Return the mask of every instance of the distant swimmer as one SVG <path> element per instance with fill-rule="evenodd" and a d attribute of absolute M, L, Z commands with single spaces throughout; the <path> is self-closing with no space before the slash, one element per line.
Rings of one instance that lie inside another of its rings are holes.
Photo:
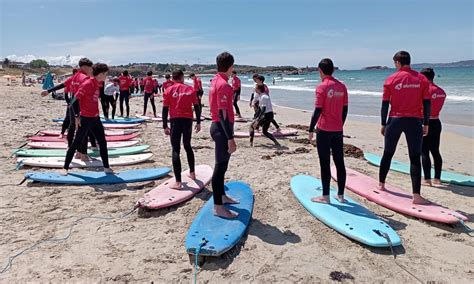
<path fill-rule="evenodd" d="M 241 118 L 242 117 L 238 105 L 238 101 L 240 100 L 241 88 L 241 81 L 239 77 L 237 75 L 236 71 L 233 71 L 232 76 L 232 83 L 231 83 L 233 90 L 234 93 L 233 98 L 233 105 L 235 109 L 237 117 Z"/>
<path fill-rule="evenodd" d="M 379 180 L 379 190 L 385 190 L 385 181 L 390 168 L 392 158 L 396 150 L 399 139 L 402 133 L 405 133 L 408 146 L 408 150 L 410 162 L 410 174 L 412 183 L 413 199 L 413 204 L 429 204 L 430 202 L 421 196 L 421 162 L 420 160 L 422 148 L 423 136 L 428 135 L 431 109 L 431 99 L 429 91 L 429 81 L 421 74 L 411 69 L 410 64 L 411 60 L 409 52 L 404 51 L 398 51 L 393 58 L 397 71 L 386 79 L 384 86 L 381 114 L 381 133 L 384 137 L 384 152 L 380 163 Z"/>
<path fill-rule="evenodd" d="M 275 81 L 275 77 L 272 78 L 273 85 L 275 85 L 276 79 Z"/>

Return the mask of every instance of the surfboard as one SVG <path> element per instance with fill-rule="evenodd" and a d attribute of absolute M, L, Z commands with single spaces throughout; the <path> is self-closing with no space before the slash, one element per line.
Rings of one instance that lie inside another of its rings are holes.
<path fill-rule="evenodd" d="M 18 157 L 65 157 L 67 151 L 62 149 L 18 149 L 13 153 Z M 108 148 L 108 153 L 109 157 L 128 155 L 134 154 L 141 153 L 149 149 L 150 145 L 138 145 L 140 146 L 135 146 L 119 148 Z M 96 157 L 100 156 L 100 152 L 96 150 L 94 151 L 89 148 L 88 153 L 91 157 Z"/>
<path fill-rule="evenodd" d="M 253 210 L 254 200 L 254 196 L 251 188 L 247 184 L 240 181 L 235 181 L 226 183 L 226 194 L 240 201 L 240 204 L 226 205 L 227 208 L 239 214 L 238 218 L 232 219 L 226 219 L 213 215 L 214 202 L 212 197 L 207 201 L 203 207 L 198 213 L 192 223 L 187 233 L 185 243 L 186 250 L 188 254 L 195 254 L 205 239 L 205 244 L 200 248 L 199 255 L 206 256 L 217 256 L 221 255 L 229 250 L 237 244 L 244 234 L 250 222 Z"/>
<path fill-rule="evenodd" d="M 378 190 L 378 180 L 351 169 L 346 168 L 347 175 L 346 180 L 346 187 L 353 192 L 377 204 L 394 211 L 425 220 L 450 224 L 459 223 L 459 219 L 467 221 L 467 217 L 454 211 L 435 203 L 432 203 L 428 205 L 416 205 L 412 203 L 412 194 L 408 193 L 400 188 L 387 184 L 385 185 L 387 190 L 383 191 Z M 333 166 L 331 170 L 333 179 L 337 180 L 336 170 Z"/>
<path fill-rule="evenodd" d="M 68 146 L 66 142 L 30 142 L 26 145 L 31 148 L 36 149 L 66 149 L 69 147 Z M 108 142 L 107 144 L 108 148 L 119 148 L 128 147 L 136 145 L 141 142 L 138 140 L 129 140 L 127 141 Z M 89 142 L 89 146 L 90 148 L 90 144 Z"/>
<path fill-rule="evenodd" d="M 312 215 L 329 227 L 347 237 L 369 246 L 376 247 L 389 247 L 389 242 L 383 237 L 383 233 L 387 234 L 393 246 L 397 246 L 401 244 L 400 236 L 385 222 L 380 219 L 373 213 L 350 198 L 345 197 L 346 202 L 341 203 L 332 196 L 338 193 L 331 188 L 330 200 L 332 204 L 327 204 L 312 202 L 310 198 L 322 196 L 322 185 L 320 180 L 311 176 L 303 175 L 296 175 L 291 180 L 291 190 L 297 199 L 309 212 Z"/>
<path fill-rule="evenodd" d="M 103 123 L 103 127 L 106 129 L 130 129 L 137 128 L 141 125 L 139 123 L 127 124 L 113 124 Z M 62 121 L 54 121 L 57 122 L 58 124 L 62 124 Z"/>
<path fill-rule="evenodd" d="M 126 118 L 116 117 L 114 120 L 110 119 L 108 120 L 104 118 L 101 118 L 101 122 L 103 123 L 110 124 L 135 124 L 144 122 L 145 120 L 141 118 Z M 54 122 L 63 122 L 64 118 L 59 118 L 51 120 Z"/>
<path fill-rule="evenodd" d="M 282 130 L 278 132 L 273 130 L 272 135 L 275 137 L 280 137 L 293 136 L 297 135 L 298 131 L 299 130 L 291 129 L 282 129 Z M 237 138 L 249 138 L 250 136 L 249 132 L 241 131 L 236 131 L 238 132 L 234 132 L 234 137 Z M 260 132 L 255 132 L 255 136 L 253 137 L 263 137 L 264 135 Z"/>
<path fill-rule="evenodd" d="M 144 119 L 146 121 L 162 121 L 162 117 L 158 115 L 157 116 L 157 117 L 152 116 L 154 115 L 147 115 L 143 116 L 143 115 L 136 114 L 136 117 L 142 119 Z"/>
<path fill-rule="evenodd" d="M 55 172 L 31 172 L 25 173 L 25 178 L 34 181 L 39 182 L 61 184 L 87 185 L 98 184 L 112 184 L 129 183 L 146 181 L 158 179 L 166 175 L 170 172 L 170 168 L 162 168 L 136 169 L 115 172 L 114 174 L 107 174 L 103 172 L 88 171 L 74 172 L 69 172 L 67 176 L 63 176 Z"/>
<path fill-rule="evenodd" d="M 29 139 L 28 140 L 35 142 L 65 142 L 68 140 L 65 138 L 61 138 L 54 136 L 32 136 L 27 138 Z M 136 138 L 140 135 L 138 133 L 134 133 L 132 134 L 123 135 L 109 136 L 105 136 L 107 142 L 111 142 L 124 141 L 131 140 Z"/>
<path fill-rule="evenodd" d="M 214 169 L 207 165 L 198 165 L 195 167 L 196 179 L 195 181 L 188 177 L 189 169 L 181 173 L 183 188 L 179 190 L 173 189 L 168 186 L 172 185 L 175 181 L 174 177 L 167 180 L 149 192 L 139 199 L 138 203 L 140 207 L 151 209 L 157 209 L 169 207 L 187 200 L 191 198 L 199 192 L 210 183 Z"/>
<path fill-rule="evenodd" d="M 139 130 L 105 130 L 105 135 L 108 136 L 121 136 L 135 133 Z M 58 136 L 62 133 L 61 132 L 60 130 L 53 130 L 47 129 L 49 130 L 43 130 L 39 132 L 41 134 L 47 136 Z M 64 135 L 65 138 L 67 134 L 67 131 Z"/>
<path fill-rule="evenodd" d="M 441 181 L 447 183 L 457 184 L 458 185 L 474 187 L 474 176 L 471 176 L 449 171 L 442 171 L 441 176 Z M 399 172 L 407 174 L 411 173 L 410 172 L 410 166 L 409 164 L 398 161 L 392 159 L 390 169 Z M 380 166 L 381 157 L 375 154 L 371 153 L 364 153 L 364 158 L 371 164 L 376 166 Z M 434 177 L 434 169 L 432 169 L 431 176 Z M 422 175 L 423 177 L 423 170 Z"/>
<path fill-rule="evenodd" d="M 35 167 L 54 168 L 63 168 L 65 157 L 41 157 L 39 158 L 18 158 L 17 162 L 27 166 Z M 143 153 L 141 154 L 129 155 L 114 157 L 109 158 L 109 164 L 111 167 L 118 166 L 122 166 L 138 164 L 147 161 L 154 155 L 150 153 Z M 77 159 L 73 159 L 69 167 L 72 168 L 102 167 L 103 164 L 100 158 L 85 162 Z"/>

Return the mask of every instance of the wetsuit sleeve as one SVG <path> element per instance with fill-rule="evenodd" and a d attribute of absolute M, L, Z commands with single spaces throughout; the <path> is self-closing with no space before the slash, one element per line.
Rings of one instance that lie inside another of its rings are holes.
<path fill-rule="evenodd" d="M 65 84 L 63 83 L 60 84 L 55 86 L 54 87 L 47 90 L 48 92 L 49 93 L 65 88 Z"/>
<path fill-rule="evenodd" d="M 233 131 L 230 122 L 227 116 L 224 120 L 224 111 L 226 110 L 220 109 L 219 112 L 219 122 L 223 129 L 226 136 L 228 140 L 230 140 L 234 139 Z"/>
<path fill-rule="evenodd" d="M 197 102 L 195 105 L 194 103 L 194 108 L 196 119 L 196 123 L 199 124 L 200 124 L 201 120 L 201 111 L 200 106 Z"/>
<path fill-rule="evenodd" d="M 250 103 L 252 103 L 254 98 L 254 93 L 252 93 L 250 99 Z"/>
<path fill-rule="evenodd" d="M 388 114 L 390 102 L 388 100 L 384 100 L 382 101 L 381 112 L 381 125 L 384 126 L 386 125 Z"/>
<path fill-rule="evenodd" d="M 423 122 L 425 126 L 429 125 L 430 118 L 431 112 L 431 100 L 429 99 L 424 99 L 423 102 Z"/>
<path fill-rule="evenodd" d="M 169 107 L 167 106 L 163 106 L 162 111 L 163 128 L 164 129 L 168 128 L 168 119 Z"/>
<path fill-rule="evenodd" d="M 348 111 L 348 106 L 346 105 L 344 107 L 343 105 L 342 119 L 344 125 L 345 122 L 347 117 Z"/>
<path fill-rule="evenodd" d="M 316 125 L 322 111 L 322 108 L 318 107 L 315 107 L 311 120 L 309 130 L 309 132 L 314 132 L 314 129 Z"/>

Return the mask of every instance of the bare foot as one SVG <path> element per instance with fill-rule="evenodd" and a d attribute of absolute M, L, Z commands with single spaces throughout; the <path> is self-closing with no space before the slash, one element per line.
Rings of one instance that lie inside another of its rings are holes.
<path fill-rule="evenodd" d="M 62 176 L 67 176 L 68 174 L 68 170 L 64 169 L 61 170 L 57 173 Z"/>
<path fill-rule="evenodd" d="M 432 183 L 436 185 L 441 185 L 442 183 L 440 179 L 433 179 L 433 182 Z"/>
<path fill-rule="evenodd" d="M 62 135 L 61 133 L 58 137 L 59 139 L 63 139 L 64 137 L 63 133 Z"/>
<path fill-rule="evenodd" d="M 237 204 L 241 203 L 239 201 L 234 199 L 231 197 L 224 195 L 223 194 L 222 199 L 223 204 Z"/>
<path fill-rule="evenodd" d="M 82 159 L 82 153 L 76 152 L 78 153 L 76 153 L 74 158 L 77 159 Z"/>
<path fill-rule="evenodd" d="M 192 179 L 192 180 L 196 180 L 196 176 L 195 172 L 190 172 L 188 175 L 188 177 Z"/>
<path fill-rule="evenodd" d="M 238 217 L 238 213 L 232 212 L 234 211 L 229 210 L 222 205 L 214 205 L 214 215 L 227 219 L 234 219 Z"/>
<path fill-rule="evenodd" d="M 345 200 L 343 195 L 337 195 L 333 197 L 341 203 L 345 203 L 347 201 Z"/>
<path fill-rule="evenodd" d="M 418 194 L 414 194 L 413 197 L 413 204 L 423 205 L 427 205 L 431 203 L 430 201 L 422 197 Z"/>
<path fill-rule="evenodd" d="M 379 191 L 385 191 L 386 190 L 385 185 L 385 183 L 378 182 L 380 183 L 379 184 L 377 188 Z"/>
<path fill-rule="evenodd" d="M 422 180 L 421 185 L 428 186 L 430 186 L 431 188 L 432 184 L 431 180 Z"/>
<path fill-rule="evenodd" d="M 89 155 L 83 154 L 82 153 L 81 161 L 87 162 L 92 160 L 91 157 L 87 156 Z"/>
<path fill-rule="evenodd" d="M 317 197 L 311 198 L 312 203 L 313 202 L 322 203 L 330 204 L 330 200 L 329 196 L 319 196 L 321 197 Z"/>
<path fill-rule="evenodd" d="M 172 189 L 180 190 L 182 187 L 182 183 L 177 181 L 171 185 L 170 186 L 171 190 Z"/>
<path fill-rule="evenodd" d="M 114 169 L 108 168 L 104 168 L 104 173 L 109 174 L 113 174 L 116 173 L 112 170 Z"/>

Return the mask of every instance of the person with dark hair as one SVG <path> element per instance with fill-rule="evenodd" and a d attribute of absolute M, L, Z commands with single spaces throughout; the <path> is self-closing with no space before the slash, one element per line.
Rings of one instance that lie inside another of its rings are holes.
<path fill-rule="evenodd" d="M 144 78 L 140 78 L 139 82 L 140 92 L 142 94 L 144 94 Z"/>
<path fill-rule="evenodd" d="M 420 159 L 423 139 L 428 133 L 431 109 L 431 99 L 429 91 L 429 81 L 421 74 L 411 69 L 410 64 L 410 56 L 408 52 L 404 51 L 398 51 L 393 58 L 397 71 L 386 79 L 384 86 L 383 97 L 381 111 L 381 133 L 384 137 L 384 152 L 380 163 L 379 180 L 379 190 L 385 190 L 385 181 L 390 168 L 392 158 L 395 152 L 401 134 L 405 133 L 408 146 L 408 150 L 410 162 L 410 174 L 412 183 L 413 197 L 413 204 L 429 204 L 429 201 L 422 197 L 420 193 L 421 189 L 421 163 Z"/>
<path fill-rule="evenodd" d="M 422 184 L 429 186 L 441 184 L 442 158 L 439 150 L 440 144 L 440 138 L 442 129 L 442 125 L 440 120 L 439 115 L 444 104 L 446 97 L 445 91 L 434 83 L 435 71 L 431 68 L 425 68 L 419 72 L 429 80 L 429 92 L 431 99 L 431 111 L 429 123 L 429 134 L 423 137 L 422 150 L 422 163 L 424 175 L 424 180 Z M 431 165 L 430 152 L 433 157 L 434 163 L 434 178 L 431 182 Z"/>
<path fill-rule="evenodd" d="M 157 117 L 156 110 L 156 108 L 154 100 L 154 93 L 156 93 L 157 86 L 158 86 L 156 81 L 152 77 L 153 73 L 152 71 L 148 71 L 147 73 L 147 77 L 143 80 L 144 103 L 144 107 L 143 116 L 147 116 L 146 115 L 148 100 L 149 99 L 153 109 L 154 117 Z"/>
<path fill-rule="evenodd" d="M 171 79 L 171 78 L 170 74 L 166 74 L 165 76 L 165 80 L 167 81 L 163 82 L 162 87 L 164 93 L 168 87 L 174 84 L 174 83 Z"/>
<path fill-rule="evenodd" d="M 201 79 L 193 73 L 192 72 L 189 76 L 193 81 L 194 89 L 196 93 L 199 103 L 201 110 L 202 108 L 202 104 L 201 100 L 204 93 Z"/>
<path fill-rule="evenodd" d="M 181 189 L 182 186 L 181 181 L 181 164 L 180 157 L 181 137 L 183 137 L 183 145 L 186 152 L 189 166 L 189 175 L 193 180 L 196 179 L 195 170 L 195 162 L 193 150 L 191 145 L 191 141 L 193 120 L 193 105 L 197 123 L 195 127 L 196 134 L 201 130 L 200 120 L 201 112 L 197 97 L 194 88 L 184 84 L 184 73 L 180 70 L 173 72 L 173 78 L 174 84 L 168 87 L 163 95 L 163 108 L 162 112 L 164 133 L 170 137 L 172 148 L 172 161 L 175 178 L 175 184 L 169 186 L 174 189 Z M 170 117 L 171 129 L 168 127 L 168 113 Z"/>
<path fill-rule="evenodd" d="M 273 142 L 274 142 L 276 146 L 280 146 L 279 142 L 275 138 L 273 135 L 268 132 L 268 130 L 273 119 L 273 109 L 271 101 L 269 96 L 265 92 L 265 88 L 262 84 L 256 87 L 257 97 L 259 101 L 259 109 L 257 117 L 252 123 L 249 130 L 250 136 L 250 144 L 253 148 L 254 133 L 256 128 L 260 126 L 262 127 L 262 133 Z"/>
<path fill-rule="evenodd" d="M 265 80 L 265 77 L 262 75 L 258 75 L 254 81 L 256 82 L 256 86 L 258 86 L 263 85 L 265 89 L 265 93 L 269 96 L 270 96 L 270 92 L 268 87 L 265 83 L 264 85 Z M 280 130 L 280 128 L 278 124 L 274 118 L 273 118 L 271 122 L 275 127 L 277 132 L 281 131 Z M 254 119 L 255 117 L 255 116 L 258 112 L 259 108 L 258 106 L 259 100 L 257 100 L 253 99 L 255 100 L 254 105 L 256 109 L 255 112 Z"/>
<path fill-rule="evenodd" d="M 125 100 L 126 110 L 126 118 L 130 117 L 129 116 L 130 109 L 129 105 L 130 91 L 130 87 L 133 81 L 132 81 L 127 70 L 125 70 L 119 78 L 120 82 L 119 87 L 120 85 L 120 111 L 121 115 L 119 116 L 123 117 L 123 104 Z"/>
<path fill-rule="evenodd" d="M 119 87 L 120 80 L 117 78 L 113 78 L 111 83 L 107 84 L 104 90 L 106 105 L 106 110 L 104 113 L 105 118 L 108 120 L 109 118 L 109 111 L 110 105 L 112 108 L 112 121 L 115 117 L 116 109 L 116 101 L 113 96 L 120 92 Z"/>
<path fill-rule="evenodd" d="M 330 203 L 330 182 L 331 178 L 330 159 L 331 152 L 336 167 L 337 173 L 338 192 L 335 198 L 341 203 L 345 202 L 344 197 L 344 192 L 346 177 L 346 172 L 344 162 L 343 135 L 343 128 L 348 112 L 348 94 L 346 86 L 332 76 L 334 70 L 334 66 L 331 59 L 325 58 L 320 61 L 318 66 L 321 82 L 316 88 L 315 108 L 311 119 L 308 137 L 310 141 L 313 139 L 314 130 L 316 125 L 316 143 L 320 166 L 320 172 L 323 192 L 321 197 L 313 197 L 310 201 L 324 203 Z"/>
<path fill-rule="evenodd" d="M 72 144 L 68 149 L 67 152 L 63 169 L 60 175 L 67 175 L 68 173 L 69 167 L 74 155 L 74 153 L 81 145 L 88 135 L 89 131 L 93 133 L 99 144 L 100 155 L 104 166 L 104 172 L 109 173 L 113 173 L 109 166 L 108 159 L 108 152 L 104 129 L 99 114 L 99 108 L 98 101 L 100 93 L 99 88 L 99 82 L 104 81 L 107 77 L 107 73 L 109 69 L 106 64 L 96 63 L 93 67 L 93 76 L 86 79 L 79 87 L 75 95 L 79 102 L 80 106 L 80 118 L 76 135 Z"/>
<path fill-rule="evenodd" d="M 235 152 L 237 147 L 234 137 L 234 132 L 233 127 L 235 119 L 233 109 L 233 92 L 232 88 L 228 83 L 229 77 L 232 73 L 234 65 L 234 59 L 232 55 L 226 51 L 217 56 L 216 60 L 218 73 L 214 77 L 211 82 L 211 86 L 209 96 L 209 102 L 212 121 L 210 132 L 211 136 L 215 143 L 215 165 L 211 184 L 212 182 L 214 205 L 214 215 L 225 218 L 236 218 L 238 214 L 227 209 L 223 204 L 234 204 L 239 202 L 225 194 L 224 184 L 225 178 L 225 174 L 227 170 L 231 154 Z"/>
<path fill-rule="evenodd" d="M 237 117 L 240 118 L 242 117 L 240 111 L 238 104 L 239 99 L 240 101 L 241 87 L 241 81 L 237 75 L 236 71 L 233 71 L 232 76 L 232 86 L 234 94 L 233 99 L 233 105 L 235 109 Z"/>

